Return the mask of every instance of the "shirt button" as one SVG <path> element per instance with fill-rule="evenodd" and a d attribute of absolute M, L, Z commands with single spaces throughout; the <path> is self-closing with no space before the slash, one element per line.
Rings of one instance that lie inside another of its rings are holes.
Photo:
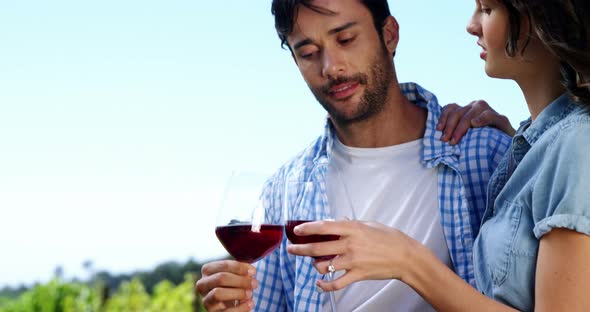
<path fill-rule="evenodd" d="M 518 137 L 516 141 L 518 145 L 523 145 L 525 143 L 525 139 L 522 137 Z"/>

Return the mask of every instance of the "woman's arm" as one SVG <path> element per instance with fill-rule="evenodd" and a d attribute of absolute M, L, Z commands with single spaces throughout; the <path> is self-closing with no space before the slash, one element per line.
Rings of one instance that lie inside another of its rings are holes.
<path fill-rule="evenodd" d="M 491 299 L 482 294 L 462 279 L 454 272 L 436 258 L 429 249 L 419 243 L 413 256 L 408 259 L 409 265 L 407 274 L 400 279 L 411 287 L 435 308 L 435 310 L 442 312 L 447 311 L 455 312 L 464 311 L 517 311 L 509 307 Z"/>
<path fill-rule="evenodd" d="M 541 238 L 540 243 L 536 271 L 535 294 L 535 311 L 590 311 L 590 269 L 590 236 L 566 229 L 557 228 L 552 230 Z"/>
<path fill-rule="evenodd" d="M 293 245 L 288 246 L 288 251 L 293 254 L 304 256 L 323 256 L 336 254 L 340 256 L 332 260 L 315 263 L 316 267 L 321 274 L 327 274 L 329 264 L 337 270 L 346 270 L 345 274 L 331 282 L 320 280 L 317 285 L 326 291 L 339 290 L 359 280 L 398 279 L 410 286 L 434 307 L 438 311 L 516 311 L 483 295 L 463 280 L 438 259 L 429 249 L 398 230 L 376 223 L 368 223 L 356 221 L 320 221 L 302 224 L 295 228 L 296 235 L 326 234 L 339 235 L 341 240 L 320 243 Z"/>

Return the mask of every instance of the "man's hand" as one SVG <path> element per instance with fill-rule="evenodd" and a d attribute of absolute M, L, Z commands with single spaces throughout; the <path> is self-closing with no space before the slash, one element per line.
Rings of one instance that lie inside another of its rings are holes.
<path fill-rule="evenodd" d="M 231 260 L 226 260 L 222 261 L 217 261 L 205 264 L 202 268 L 202 277 L 196 282 L 196 288 L 203 298 L 203 304 L 208 312 L 217 311 L 251 311 L 254 307 L 254 303 L 252 299 L 253 290 L 259 285 L 254 278 L 255 270 L 253 266 L 249 264 Z"/>
<path fill-rule="evenodd" d="M 454 104 L 449 104 L 444 107 L 436 129 L 444 132 L 441 141 L 448 142 L 452 145 L 456 145 L 466 133 L 469 128 L 475 128 L 489 126 L 495 127 L 510 136 L 514 136 L 515 130 L 511 125 L 507 117 L 498 113 L 490 107 L 488 103 L 482 100 L 478 100 L 470 103 L 464 107 Z"/>

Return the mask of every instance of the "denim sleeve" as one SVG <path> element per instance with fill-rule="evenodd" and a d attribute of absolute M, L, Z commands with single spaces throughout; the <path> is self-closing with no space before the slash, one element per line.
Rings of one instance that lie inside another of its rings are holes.
<path fill-rule="evenodd" d="M 539 174 L 535 180 L 532 198 L 533 216 L 535 223 L 534 234 L 539 239 L 554 228 L 564 228 L 585 234 L 590 236 L 590 125 L 584 124 L 575 126 L 569 126 L 561 130 L 539 164 L 540 168 Z"/>

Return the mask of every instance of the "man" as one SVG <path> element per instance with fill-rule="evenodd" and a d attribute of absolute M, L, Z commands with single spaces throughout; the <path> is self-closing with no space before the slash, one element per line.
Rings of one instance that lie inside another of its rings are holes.
<path fill-rule="evenodd" d="M 313 205 L 305 206 L 307 217 L 357 218 L 364 221 L 378 222 L 388 227 L 399 229 L 427 247 L 468 282 L 474 283 L 471 259 L 473 241 L 479 230 L 480 219 L 485 207 L 485 191 L 488 179 L 511 141 L 498 130 L 487 128 L 469 130 L 461 141 L 441 142 L 441 132 L 436 127 L 441 110 L 434 95 L 415 83 L 398 84 L 393 58 L 399 41 L 398 23 L 390 14 L 386 0 L 273 0 L 272 8 L 276 28 L 282 43 L 288 47 L 299 70 L 316 98 L 329 114 L 325 133 L 272 177 L 263 195 L 266 199 L 280 201 L 282 194 L 272 191 L 272 184 L 292 180 L 307 182 L 314 186 L 299 192 L 313 197 Z M 196 284 L 208 311 L 246 311 L 254 308 L 259 311 L 316 311 L 328 304 L 325 296 L 316 291 L 316 284 L 324 278 L 313 266 L 312 257 L 296 257 L 287 252 L 286 237 L 277 250 L 253 266 L 233 261 L 222 261 L 206 264 L 202 271 L 204 277 Z M 432 309 L 416 292 L 397 280 L 356 282 L 335 293 L 337 308 L 347 311 L 427 311 Z M 234 307 L 234 300 L 240 300 L 238 305 Z"/>

